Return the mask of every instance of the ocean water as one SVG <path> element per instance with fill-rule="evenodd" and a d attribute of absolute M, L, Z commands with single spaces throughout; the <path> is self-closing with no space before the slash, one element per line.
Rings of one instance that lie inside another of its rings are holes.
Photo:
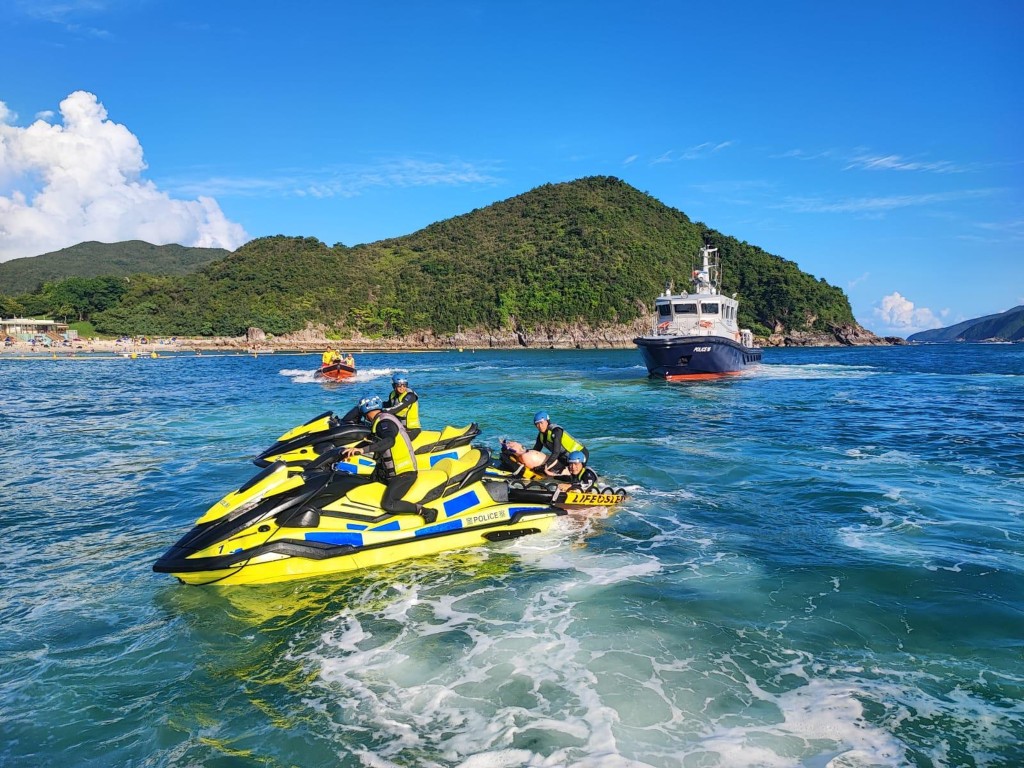
<path fill-rule="evenodd" d="M 1024 754 L 1024 345 L 768 350 L 758 371 L 718 383 L 676 384 L 648 380 L 635 350 L 360 354 L 356 381 L 323 385 L 312 378 L 315 356 L 184 356 L 153 359 L 0 360 L 0 764 L 7 766 L 370 766 L 609 766 L 865 768 L 869 766 L 1021 766 Z M 548 533 L 356 574 L 258 587 L 186 587 L 150 567 L 210 504 L 257 472 L 249 460 L 285 430 L 326 410 L 345 411 L 363 392 L 385 393 L 396 370 L 409 374 L 427 428 L 479 421 L 485 446 L 505 437 L 533 440 L 532 413 L 542 408 L 588 445 L 601 478 L 632 495 L 619 509 L 561 518 Z"/>

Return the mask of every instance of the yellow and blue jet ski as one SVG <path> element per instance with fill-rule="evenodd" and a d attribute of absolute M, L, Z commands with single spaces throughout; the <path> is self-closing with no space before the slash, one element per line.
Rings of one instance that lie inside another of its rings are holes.
<path fill-rule="evenodd" d="M 266 467 L 278 460 L 283 460 L 293 466 L 302 466 L 335 447 L 356 445 L 360 442 L 369 438 L 370 430 L 367 425 L 345 423 L 331 411 L 327 411 L 285 433 L 272 445 L 253 460 L 257 466 Z M 473 440 L 481 433 L 476 422 L 463 427 L 446 426 L 443 430 L 423 430 L 412 440 L 415 453 L 419 455 L 433 454 L 435 462 L 445 458 L 456 458 L 466 453 Z"/>
<path fill-rule="evenodd" d="M 441 461 L 421 473 L 405 498 L 437 510 L 436 520 L 429 524 L 418 514 L 389 514 L 379 507 L 386 486 L 363 475 L 335 471 L 328 456 L 298 475 L 290 471 L 286 462 L 275 462 L 241 488 L 214 504 L 187 533 L 154 564 L 153 571 L 172 574 L 183 582 L 193 584 L 260 584 L 363 569 L 449 550 L 507 540 L 544 531 L 565 511 L 544 502 L 518 502 L 508 499 L 508 484 L 484 479 L 490 458 L 488 450 L 473 448 L 462 457 Z"/>

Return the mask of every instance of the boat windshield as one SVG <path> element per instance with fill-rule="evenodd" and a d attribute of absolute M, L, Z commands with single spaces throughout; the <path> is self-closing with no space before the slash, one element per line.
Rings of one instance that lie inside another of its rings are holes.
<path fill-rule="evenodd" d="M 697 314 L 697 308 L 695 303 L 677 303 L 674 308 L 676 315 L 693 315 Z"/>
<path fill-rule="evenodd" d="M 701 314 L 718 315 L 719 313 L 719 303 L 702 303 L 701 308 Z"/>
<path fill-rule="evenodd" d="M 659 303 L 657 307 L 659 317 L 664 318 L 669 318 L 672 313 L 671 309 L 671 305 L 667 303 Z"/>

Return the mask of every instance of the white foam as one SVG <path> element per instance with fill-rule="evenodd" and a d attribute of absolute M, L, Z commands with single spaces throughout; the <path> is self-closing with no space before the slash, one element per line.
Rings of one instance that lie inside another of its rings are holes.
<path fill-rule="evenodd" d="M 386 368 L 372 368 L 362 369 L 358 368 L 353 376 L 345 380 L 338 382 L 332 380 L 328 383 L 365 383 L 383 378 L 390 378 L 395 372 L 406 371 L 401 368 L 384 367 Z M 318 368 L 311 369 L 283 369 L 279 371 L 279 375 L 289 377 L 294 383 L 303 384 L 322 384 L 326 382 L 315 375 Z"/>
<path fill-rule="evenodd" d="M 749 374 L 753 377 L 764 379 L 840 379 L 863 378 L 878 375 L 879 371 L 869 366 L 826 364 L 764 364 L 750 369 Z"/>
<path fill-rule="evenodd" d="M 319 381 L 314 377 L 315 369 L 283 369 L 278 374 L 289 378 L 295 383 L 306 384 L 316 383 Z"/>

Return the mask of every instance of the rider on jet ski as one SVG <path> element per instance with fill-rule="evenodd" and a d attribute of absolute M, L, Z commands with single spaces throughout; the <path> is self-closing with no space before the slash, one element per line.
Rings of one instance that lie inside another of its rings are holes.
<path fill-rule="evenodd" d="M 433 523 L 437 516 L 437 510 L 407 501 L 402 498 L 414 485 L 418 475 L 417 466 L 411 439 L 401 421 L 393 414 L 383 411 L 383 401 L 377 395 L 366 395 L 356 404 L 362 418 L 369 422 L 371 431 L 370 442 L 362 447 L 351 447 L 344 450 L 342 454 L 345 458 L 364 453 L 374 454 L 376 460 L 375 479 L 387 486 L 380 505 L 383 510 L 397 514 L 420 514 L 428 524 Z"/>

